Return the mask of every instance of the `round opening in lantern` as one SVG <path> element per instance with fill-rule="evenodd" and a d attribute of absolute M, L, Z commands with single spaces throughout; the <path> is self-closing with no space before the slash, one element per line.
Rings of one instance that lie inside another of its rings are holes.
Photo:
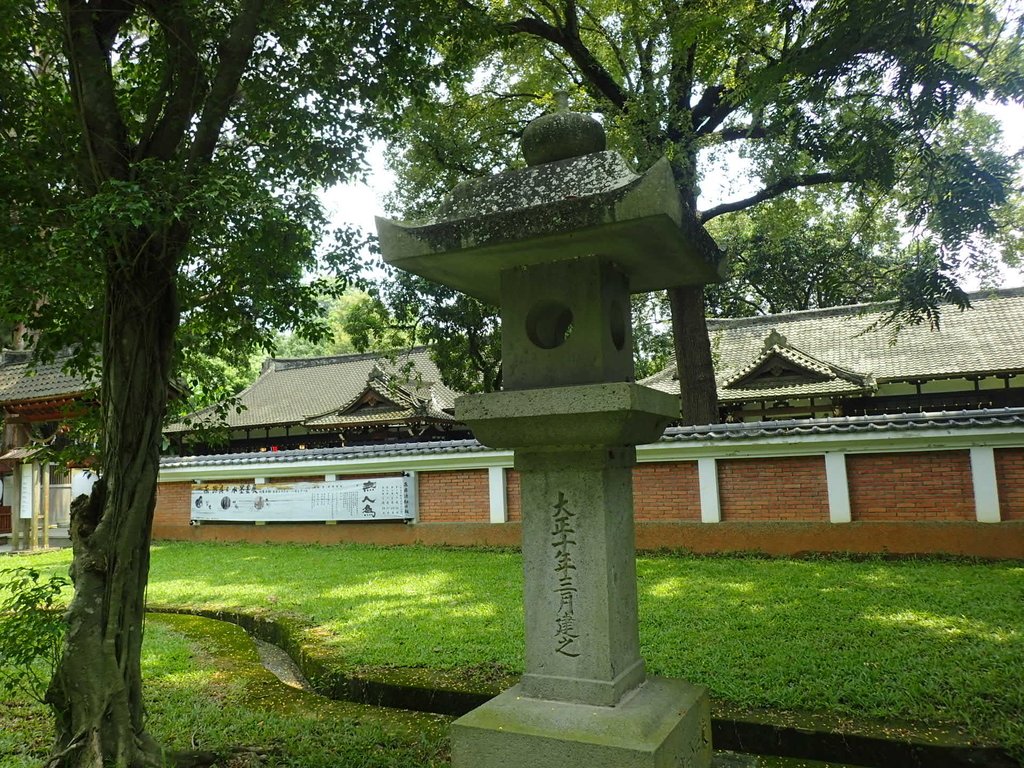
<path fill-rule="evenodd" d="M 533 344 L 542 349 L 553 349 L 562 345 L 571 333 L 573 318 L 573 313 L 569 307 L 557 301 L 543 300 L 534 305 L 527 314 L 526 323 L 527 336 Z"/>
<path fill-rule="evenodd" d="M 617 351 L 622 351 L 625 344 L 626 339 L 627 317 L 622 305 L 618 300 L 612 300 L 610 308 L 610 329 L 612 342 Z"/>

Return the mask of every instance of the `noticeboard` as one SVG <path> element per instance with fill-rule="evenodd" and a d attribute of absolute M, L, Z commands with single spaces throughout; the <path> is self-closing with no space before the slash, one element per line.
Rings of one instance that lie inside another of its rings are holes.
<path fill-rule="evenodd" d="M 193 521 L 250 522 L 261 521 L 287 522 L 404 520 L 412 518 L 410 499 L 410 479 L 406 477 L 381 478 L 307 482 L 260 484 L 216 483 L 193 485 L 191 495 L 191 517 Z"/>
<path fill-rule="evenodd" d="M 19 519 L 33 519 L 35 469 L 33 464 L 23 464 L 21 468 L 20 501 Z"/>

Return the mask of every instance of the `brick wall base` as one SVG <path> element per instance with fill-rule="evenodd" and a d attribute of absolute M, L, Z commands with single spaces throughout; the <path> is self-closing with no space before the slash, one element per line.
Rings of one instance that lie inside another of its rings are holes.
<path fill-rule="evenodd" d="M 813 553 L 841 553 L 910 556 L 942 554 L 990 559 L 1024 559 L 1024 521 L 995 524 L 960 522 L 895 522 L 834 524 L 741 522 L 710 524 L 679 522 L 637 522 L 637 549 L 648 551 L 673 550 L 702 554 L 747 552 L 776 556 L 797 556 Z M 422 523 L 272 524 L 262 525 L 211 524 L 187 527 L 155 524 L 154 539 L 202 542 L 297 543 L 336 544 L 346 542 L 383 545 L 416 544 L 439 546 L 480 546 L 519 547 L 521 536 L 519 523 Z"/>
<path fill-rule="evenodd" d="M 644 550 L 677 549 L 702 554 L 747 552 L 778 556 L 798 556 L 816 553 L 878 554 L 900 556 L 934 555 L 939 554 L 992 559 L 1024 559 L 1024 522 L 991 524 L 971 522 L 887 522 L 850 523 L 724 522 L 715 524 L 666 523 L 642 523 L 637 525 L 637 547 Z"/>
<path fill-rule="evenodd" d="M 320 523 L 268 523 L 264 525 L 220 523 L 184 527 L 154 523 L 153 539 L 199 542 L 228 542 L 326 544 L 353 543 L 371 544 L 384 546 L 417 544 L 437 546 L 519 547 L 521 536 L 519 523 L 496 524 L 468 522 L 458 523 L 430 523 L 377 522 L 373 523 L 339 523 L 335 525 Z"/>

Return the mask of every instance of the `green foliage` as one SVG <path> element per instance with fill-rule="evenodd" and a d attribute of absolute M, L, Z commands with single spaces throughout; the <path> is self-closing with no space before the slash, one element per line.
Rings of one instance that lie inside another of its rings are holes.
<path fill-rule="evenodd" d="M 375 269 L 384 271 L 389 277 L 370 287 L 371 298 L 354 307 L 347 317 L 345 327 L 357 349 L 361 351 L 385 351 L 422 344 L 427 345 L 446 385 L 460 392 L 491 392 L 501 388 L 501 324 L 497 308 L 437 283 L 376 263 Z M 641 379 L 663 368 L 671 357 L 671 334 L 664 328 L 667 311 L 664 295 L 633 296 L 633 347 L 636 376 Z"/>
<path fill-rule="evenodd" d="M 402 346 L 402 340 L 427 345 L 446 385 L 460 392 L 490 392 L 501 388 L 501 346 L 500 323 L 496 309 L 462 293 L 411 274 L 393 269 L 381 263 L 376 267 L 385 270 L 388 277 L 370 288 L 373 303 L 367 304 L 352 326 L 353 337 L 359 349 L 392 349 Z"/>
<path fill-rule="evenodd" d="M 844 202 L 839 196 L 810 190 L 768 201 L 756 207 L 714 220 L 708 227 L 729 258 L 729 280 L 724 283 L 707 287 L 709 313 L 728 317 L 798 311 L 897 298 L 900 276 L 905 274 L 909 253 L 900 246 L 900 233 L 891 209 L 879 200 L 863 200 L 856 205 Z"/>
<path fill-rule="evenodd" d="M 35 351 L 45 359 L 62 350 L 74 349 L 73 369 L 97 377 L 96 357 L 104 327 L 105 285 L 112 248 L 125 250 L 124 265 L 139 243 L 166 242 L 173 259 L 180 319 L 175 346 L 177 376 L 187 392 L 172 417 L 224 398 L 245 378 L 251 356 L 271 353 L 281 330 L 319 345 L 331 334 L 330 320 L 322 317 L 325 302 L 341 296 L 365 239 L 353 229 L 329 231 L 316 190 L 361 174 L 365 143 L 390 131 L 409 100 L 422 97 L 429 82 L 454 73 L 460 44 L 445 34 L 461 14 L 457 7 L 411 0 L 369 6 L 348 0 L 269 6 L 253 18 L 252 53 L 230 63 L 224 45 L 235 24 L 259 6 L 222 2 L 156 8 L 129 2 L 104 17 L 110 24 L 98 34 L 110 64 L 108 74 L 86 83 L 76 98 L 68 86 L 70 70 L 83 79 L 93 59 L 68 57 L 67 26 L 56 6 L 0 1 L 4 38 L 0 48 L 0 81 L 5 97 L 0 113 L 0 184 L 6 192 L 0 201 L 0 328 L 22 321 L 39 333 Z M 240 67 L 238 88 L 224 94 L 216 88 L 233 62 Z M 109 158 L 94 149 L 111 143 L 107 128 L 127 149 Z"/>
<path fill-rule="evenodd" d="M 53 574 L 42 580 L 40 571 L 32 566 L 0 570 L 0 688 L 9 693 L 20 690 L 41 703 L 61 654 L 65 629 L 60 594 L 70 582 L 65 578 Z"/>
<path fill-rule="evenodd" d="M 274 346 L 275 356 L 281 358 L 293 358 L 338 355 L 356 352 L 357 348 L 348 329 L 349 318 L 360 312 L 369 299 L 367 293 L 349 286 L 339 295 L 333 295 L 323 300 L 324 317 L 327 327 L 327 334 L 318 341 L 311 339 L 300 330 L 288 334 L 278 333 Z"/>
<path fill-rule="evenodd" d="M 147 575 L 145 551 L 150 539 L 162 425 L 174 388 L 183 392 L 174 405 L 186 413 L 221 397 L 216 377 L 227 367 L 239 369 L 259 350 L 272 351 L 277 329 L 299 329 L 314 342 L 328 333 L 319 302 L 344 290 L 361 237 L 346 229 L 329 239 L 318 189 L 361 173 L 364 145 L 387 132 L 410 99 L 423 98 L 429 83 L 449 74 L 447 30 L 464 12 L 458 1 L 399 0 L 369 4 L 356 0 L 162 2 L 79 0 L 58 3 L 0 0 L 4 40 L 0 45 L 0 188 L 0 328 L 22 323 L 33 330 L 36 358 L 46 359 L 67 348 L 74 353 L 68 367 L 99 381 L 98 461 L 108 488 L 131 490 L 99 497 L 88 524 L 73 527 L 76 554 L 94 578 L 79 582 L 70 613 L 101 612 L 110 621 L 82 622 L 81 659 L 59 665 L 49 701 L 57 711 L 54 764 L 153 763 L 157 745 L 144 734 L 139 654 Z M 107 688 L 118 693 L 108 700 L 92 693 L 90 669 L 108 670 Z"/>
<path fill-rule="evenodd" d="M 671 361 L 673 353 L 670 320 L 670 310 L 665 292 L 661 291 L 649 294 L 636 294 L 631 297 L 634 370 L 637 380 L 642 379 L 664 369 Z"/>
<path fill-rule="evenodd" d="M 977 109 L 984 100 L 1024 102 L 1024 26 L 1019 6 L 996 1 L 930 0 L 911 4 L 874 0 L 751 3 L 745 0 L 661 4 L 612 0 L 482 2 L 478 8 L 491 33 L 476 43 L 477 71 L 436 88 L 436 98 L 404 113 L 401 145 L 391 152 L 401 182 L 393 206 L 410 217 L 430 214 L 456 182 L 519 165 L 518 138 L 525 124 L 550 106 L 553 88 L 566 88 L 574 109 L 601 115 L 611 146 L 642 170 L 663 154 L 671 162 L 681 198 L 701 225 L 720 219 L 719 232 L 742 253 L 734 284 L 708 294 L 715 312 L 748 312 L 894 297 L 900 301 L 894 323 L 937 321 L 940 302 L 965 303 L 956 281 L 962 271 L 991 275 L 993 261 L 1014 262 L 1020 255 L 1020 196 L 1012 188 L 1022 160 L 999 147 L 999 126 Z M 701 184 L 711 173 L 741 175 L 737 197 L 715 205 L 701 204 Z M 678 347 L 684 389 L 700 389 L 711 361 L 692 359 L 686 345 Z M 757 208 L 803 189 L 826 189 L 840 203 L 816 209 L 800 197 L 762 213 Z M 783 216 L 791 233 L 778 242 L 752 236 L 753 227 Z M 848 239 L 863 229 L 868 214 L 859 204 L 865 196 L 884 219 L 867 227 L 865 240 Z M 915 240 L 913 252 L 901 254 L 890 239 L 894 230 Z M 827 251 L 840 258 L 820 277 Z M 806 250 L 811 241 L 814 234 L 826 241 Z"/>
<path fill-rule="evenodd" d="M 361 352 L 393 350 L 415 346 L 417 337 L 416 328 L 410 323 L 401 322 L 391 314 L 380 298 L 371 295 L 352 306 L 352 310 L 346 317 L 344 329 L 357 350 Z"/>

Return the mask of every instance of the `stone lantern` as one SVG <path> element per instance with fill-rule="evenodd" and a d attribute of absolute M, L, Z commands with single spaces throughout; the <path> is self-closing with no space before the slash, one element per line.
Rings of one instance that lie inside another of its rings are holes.
<path fill-rule="evenodd" d="M 457 185 L 435 222 L 416 225 L 376 219 L 382 252 L 386 262 L 501 306 L 503 392 L 461 397 L 455 412 L 488 447 L 515 450 L 515 467 L 521 474 L 526 644 L 525 672 L 519 684 L 453 723 L 453 765 L 457 768 L 682 768 L 706 768 L 711 758 L 709 701 L 703 688 L 682 681 L 647 676 L 639 651 L 631 470 L 637 445 L 657 440 L 667 423 L 679 415 L 678 398 L 634 383 L 629 294 L 720 280 L 722 264 L 717 246 L 681 203 L 668 162 L 662 159 L 642 175 L 634 174 L 616 152 L 606 151 L 603 128 L 589 116 L 562 110 L 539 118 L 524 131 L 523 150 L 529 166 Z"/>

